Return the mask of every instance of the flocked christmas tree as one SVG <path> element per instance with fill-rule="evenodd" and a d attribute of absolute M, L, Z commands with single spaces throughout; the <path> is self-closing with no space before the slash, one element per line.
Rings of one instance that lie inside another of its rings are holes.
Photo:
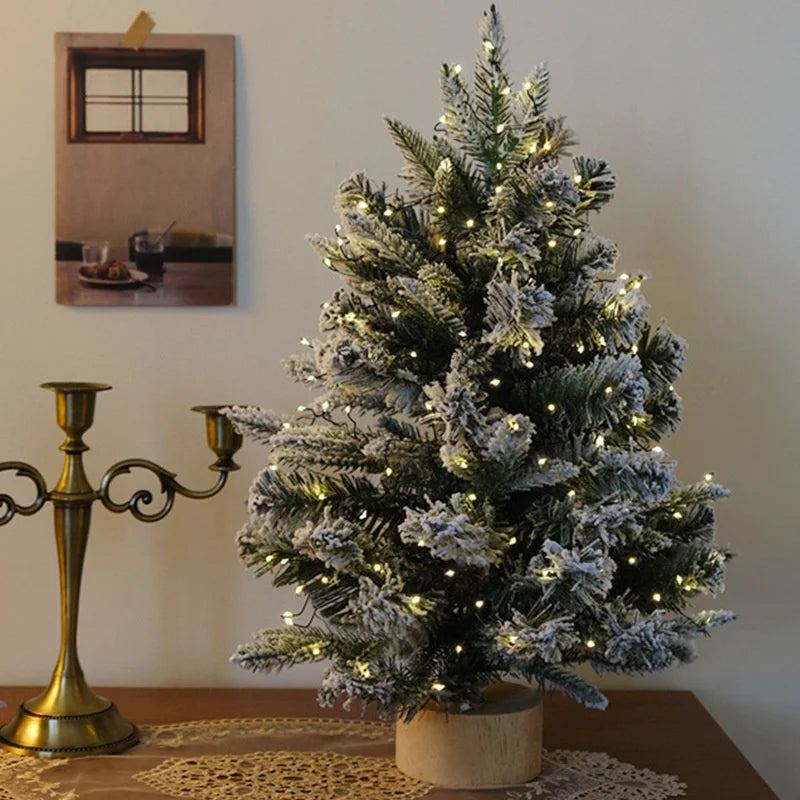
<path fill-rule="evenodd" d="M 616 273 L 617 247 L 590 230 L 590 215 L 610 200 L 616 181 L 605 161 L 583 156 L 564 159 L 575 140 L 561 117 L 547 115 L 550 77 L 546 66 L 536 67 L 515 93 L 505 69 L 504 36 L 494 6 L 484 16 L 471 94 L 457 64 L 442 67 L 444 111 L 431 141 L 394 118 L 386 123 L 405 160 L 406 194 L 392 192 L 357 173 L 342 184 L 337 196 L 341 222 L 333 239 L 310 236 L 312 247 L 344 283 L 322 307 L 319 338 L 286 364 L 291 375 L 318 394 L 289 418 L 255 408 L 234 408 L 230 413 L 238 428 L 269 447 L 269 464 L 251 486 L 248 522 L 239 535 L 240 555 L 257 574 L 272 573 L 276 585 L 296 584 L 298 607 L 238 650 L 233 660 L 253 670 L 274 670 L 301 662 L 330 661 L 319 696 L 324 704 L 341 695 L 377 702 L 383 711 L 412 713 L 434 698 L 466 708 L 478 701 L 482 687 L 504 676 L 516 676 L 557 688 L 591 707 L 605 707 L 604 695 L 573 672 L 584 661 L 600 672 L 650 672 L 692 659 L 696 637 L 732 617 L 725 611 L 688 612 L 696 596 L 721 591 L 728 552 L 714 544 L 712 502 L 728 493 L 708 475 L 697 484 L 682 485 L 658 441 L 678 428 L 682 407 L 673 385 L 683 368 L 685 343 L 664 324 L 651 329 L 641 288 L 644 275 Z"/>

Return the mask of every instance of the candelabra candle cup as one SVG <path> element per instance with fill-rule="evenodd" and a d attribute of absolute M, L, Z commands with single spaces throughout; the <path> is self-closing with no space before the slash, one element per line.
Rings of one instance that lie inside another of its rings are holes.
<path fill-rule="evenodd" d="M 0 525 L 6 524 L 17 514 L 28 516 L 35 514 L 48 500 L 53 504 L 61 593 L 61 644 L 58 659 L 49 685 L 42 693 L 22 704 L 14 718 L 0 729 L 0 747 L 20 755 L 32 755 L 44 758 L 64 758 L 121 752 L 139 741 L 136 726 L 124 719 L 111 701 L 94 693 L 87 684 L 77 655 L 77 627 L 81 579 L 89 531 L 92 504 L 97 500 L 114 513 L 130 512 L 135 519 L 147 522 L 159 521 L 169 513 L 176 495 L 197 499 L 212 497 L 222 489 L 230 472 L 239 468 L 232 458 L 243 442 L 217 405 L 197 407 L 206 417 L 207 440 L 217 459 L 210 468 L 218 474 L 215 484 L 208 489 L 192 490 L 181 485 L 173 472 L 145 459 L 127 459 L 116 463 L 104 473 L 98 489 L 91 487 L 83 467 L 82 454 L 89 449 L 81 437 L 92 425 L 97 393 L 111 388 L 108 384 L 77 382 L 49 382 L 42 386 L 56 393 L 56 421 L 68 437 L 60 447 L 65 455 L 63 470 L 55 487 L 49 492 L 40 471 L 23 462 L 0 462 L 0 472 L 10 470 L 33 481 L 37 490 L 34 502 L 21 506 L 9 494 L 0 494 Z M 146 469 L 158 477 L 163 497 L 163 507 L 154 511 L 147 510 L 154 498 L 148 490 L 136 490 L 125 503 L 110 498 L 110 486 L 116 476 L 130 472 L 134 468 Z"/>
<path fill-rule="evenodd" d="M 240 449 L 243 440 L 241 435 L 235 431 L 230 421 L 221 411 L 229 406 L 215 405 L 192 406 L 193 411 L 204 414 L 206 421 L 207 442 L 209 447 L 217 456 L 217 461 L 208 468 L 217 471 L 229 471 L 238 470 L 239 466 L 233 460 L 233 455 Z"/>
<path fill-rule="evenodd" d="M 156 233 L 144 233 L 135 235 L 134 240 L 134 256 L 136 267 L 141 270 L 148 273 L 155 273 L 163 271 L 165 250 L 164 235 Z"/>

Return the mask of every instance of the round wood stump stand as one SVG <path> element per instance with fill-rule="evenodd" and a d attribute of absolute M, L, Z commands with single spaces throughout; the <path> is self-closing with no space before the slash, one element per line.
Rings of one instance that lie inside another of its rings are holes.
<path fill-rule="evenodd" d="M 408 724 L 399 719 L 396 726 L 396 763 L 399 770 L 408 775 L 443 788 L 461 789 L 466 788 L 485 789 L 517 785 L 536 777 L 541 770 L 542 724 L 542 708 L 540 695 L 528 687 L 506 683 L 498 683 L 486 688 L 482 705 L 463 713 L 454 713 L 445 709 L 433 708 L 420 711 Z"/>

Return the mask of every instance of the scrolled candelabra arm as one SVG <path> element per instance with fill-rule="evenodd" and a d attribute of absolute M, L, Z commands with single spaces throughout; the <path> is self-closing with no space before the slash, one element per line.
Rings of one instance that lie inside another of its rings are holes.
<path fill-rule="evenodd" d="M 33 502 L 28 505 L 19 505 L 9 494 L 0 494 L 0 526 L 7 524 L 16 514 L 31 516 L 40 510 L 48 499 L 49 495 L 44 478 L 39 471 L 30 465 L 23 462 L 9 461 L 0 463 L 0 472 L 11 470 L 15 470 L 17 476 L 26 477 L 33 481 L 37 490 L 37 494 Z"/>
<path fill-rule="evenodd" d="M 98 497 L 106 508 L 115 513 L 129 511 L 138 521 L 155 522 L 165 517 L 171 510 L 176 494 L 192 499 L 205 499 L 216 495 L 226 484 L 228 473 L 240 468 L 232 458 L 242 445 L 242 436 L 235 432 L 231 423 L 220 411 L 227 406 L 215 405 L 211 406 L 198 406 L 191 409 L 204 415 L 206 419 L 207 443 L 218 459 L 208 468 L 219 473 L 216 483 L 211 488 L 204 490 L 191 490 L 177 481 L 176 474 L 151 461 L 143 459 L 127 459 L 119 462 L 108 469 L 101 480 Z M 153 501 L 152 491 L 142 489 L 135 491 L 125 503 L 117 503 L 110 498 L 110 483 L 119 475 L 129 473 L 134 467 L 150 471 L 158 478 L 162 492 L 165 496 L 164 505 L 160 510 L 148 513 L 141 507 L 150 505 Z"/>

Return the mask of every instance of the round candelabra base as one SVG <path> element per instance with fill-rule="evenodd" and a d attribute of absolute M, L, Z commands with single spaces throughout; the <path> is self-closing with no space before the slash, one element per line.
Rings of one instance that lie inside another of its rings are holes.
<path fill-rule="evenodd" d="M 132 724 L 124 720 L 113 703 L 107 700 L 107 706 L 101 710 L 86 714 L 70 715 L 43 715 L 30 711 L 23 702 L 15 718 L 0 729 L 0 748 L 19 755 L 35 756 L 41 758 L 69 758 L 93 755 L 119 753 L 136 744 L 139 739 L 138 729 Z"/>

